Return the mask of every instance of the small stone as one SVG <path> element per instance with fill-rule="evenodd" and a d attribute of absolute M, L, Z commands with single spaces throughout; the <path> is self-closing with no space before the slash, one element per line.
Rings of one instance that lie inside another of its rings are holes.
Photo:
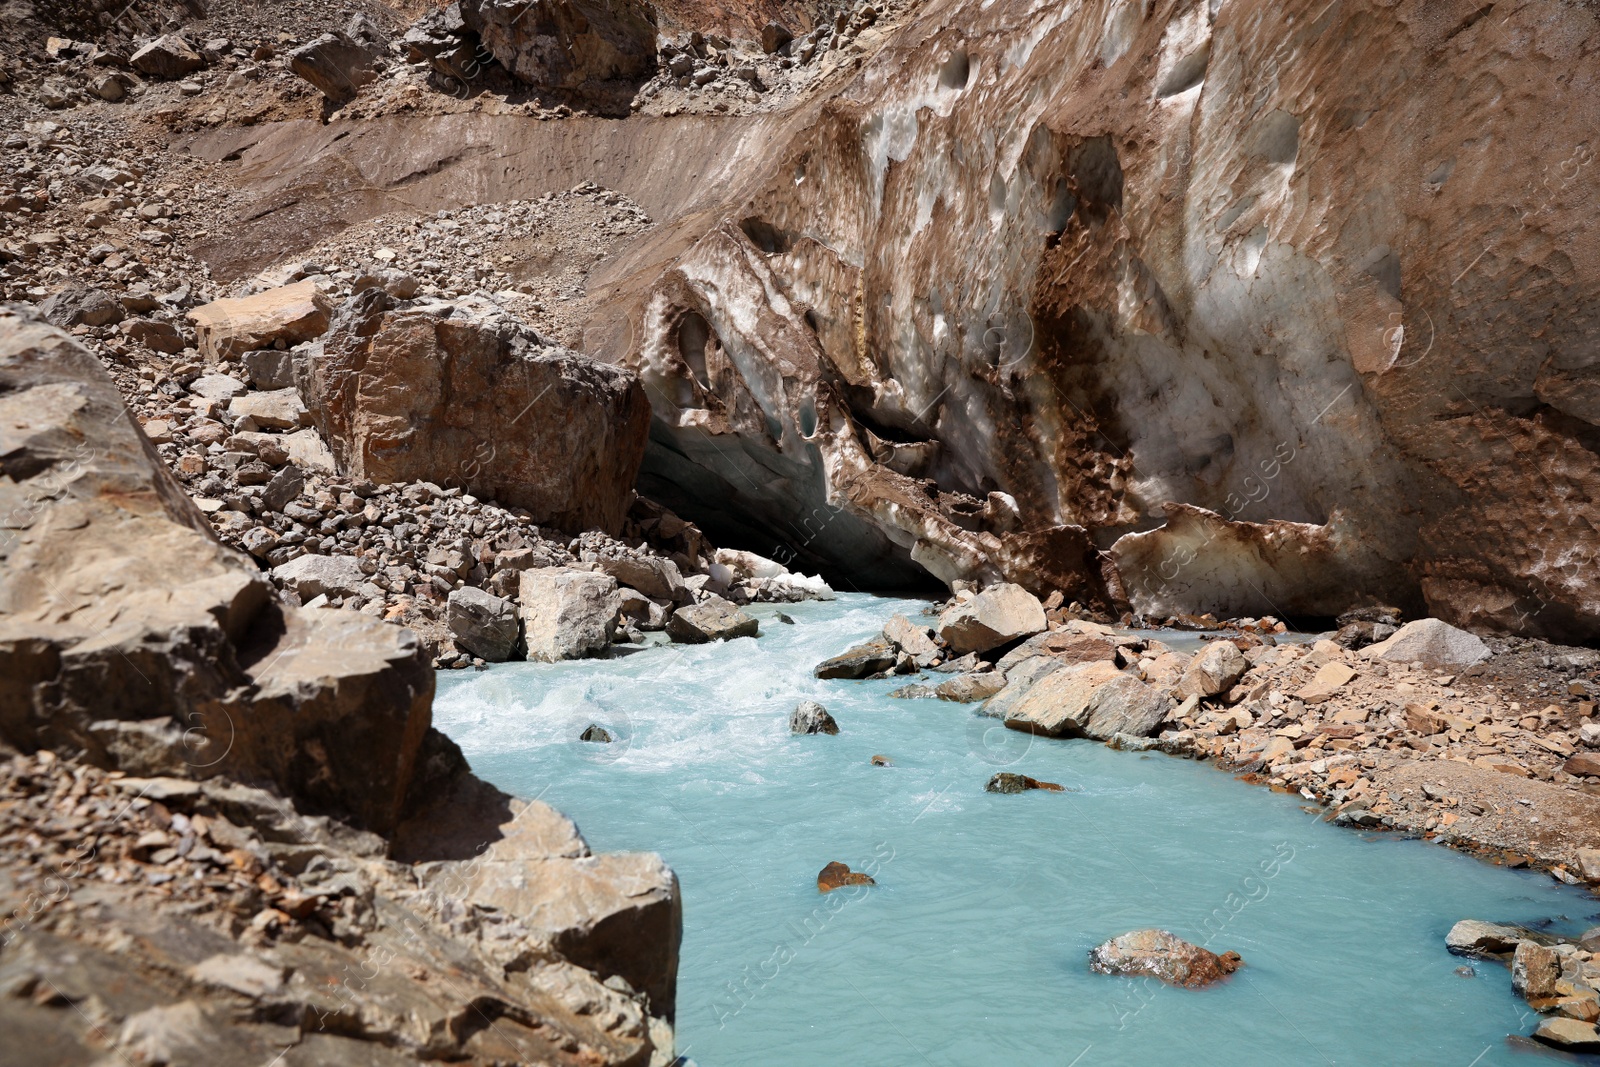
<path fill-rule="evenodd" d="M 868 874 L 853 871 L 844 863 L 834 861 L 827 864 L 817 876 L 817 884 L 819 892 L 826 893 L 842 887 L 854 885 L 876 885 L 875 880 Z"/>
<path fill-rule="evenodd" d="M 985 787 L 986 792 L 1005 794 L 1017 794 L 1032 790 L 1064 791 L 1064 787 L 1059 784 L 1041 781 L 1030 777 L 1010 772 L 999 772 L 988 781 Z"/>
<path fill-rule="evenodd" d="M 614 739 L 610 732 L 597 724 L 590 724 L 583 732 L 580 737 L 580 741 L 599 743 L 611 743 Z"/>
<path fill-rule="evenodd" d="M 887 756 L 879 755 L 873 755 L 870 760 L 871 765 L 883 767 L 891 766 L 892 762 Z"/>

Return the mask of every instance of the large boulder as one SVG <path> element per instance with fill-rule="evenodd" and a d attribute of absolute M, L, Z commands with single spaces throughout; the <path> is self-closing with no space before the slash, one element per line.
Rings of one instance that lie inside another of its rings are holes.
<path fill-rule="evenodd" d="M 1129 675 L 1125 675 L 1112 664 L 1104 661 L 1067 666 L 1047 674 L 1019 697 L 1005 712 L 1005 726 L 1050 737 L 1093 737 L 1104 740 L 1119 732 L 1149 735 L 1159 723 L 1171 704 L 1163 695 Z"/>
<path fill-rule="evenodd" d="M 548 568 L 521 572 L 519 598 L 526 658 L 544 663 L 585 657 L 605 650 L 613 641 L 619 608 L 616 580 L 605 574 L 564 568 Z"/>
<path fill-rule="evenodd" d="M 657 62 L 655 8 L 644 0 L 461 0 L 460 10 L 467 27 L 479 35 L 485 49 L 520 81 L 543 88 L 589 90 L 598 82 L 640 83 L 655 75 Z"/>
<path fill-rule="evenodd" d="M 428 873 L 428 889 L 445 899 L 469 901 L 514 917 L 532 934 L 534 943 L 604 977 L 617 976 L 648 996 L 652 1012 L 671 1017 L 677 979 L 677 950 L 681 940 L 682 908 L 677 876 L 656 855 L 640 853 L 594 855 L 569 819 L 536 800 L 520 810 L 514 821 L 502 828 L 503 836 L 480 855 L 463 862 L 439 865 Z"/>
<path fill-rule="evenodd" d="M 135 51 L 129 61 L 134 68 L 142 74 L 161 80 L 176 80 L 202 68 L 205 64 L 204 58 L 182 37 L 176 34 L 166 34 L 152 41 Z"/>
<path fill-rule="evenodd" d="M 362 584 L 369 580 L 355 557 L 342 555 L 307 554 L 273 568 L 273 577 L 280 586 L 296 594 L 302 603 L 323 595 L 340 598 L 354 596 Z"/>
<path fill-rule="evenodd" d="M 1472 666 L 1489 657 L 1490 651 L 1483 641 L 1475 635 L 1435 618 L 1427 618 L 1408 623 L 1388 638 L 1362 650 L 1362 655 L 1390 662 L 1404 663 L 1419 662 L 1433 669 L 1456 671 Z"/>
<path fill-rule="evenodd" d="M 0 740 L 27 752 L 43 747 L 123 771 L 201 777 L 222 774 L 271 782 L 317 811 L 333 812 L 380 831 L 397 824 L 429 728 L 434 678 L 412 633 L 353 612 L 284 610 L 254 563 L 223 546 L 123 407 L 120 395 L 98 360 L 59 330 L 3 309 L 0 324 L 0 511 L 8 517 L 0 552 Z"/>
<path fill-rule="evenodd" d="M 814 669 L 814 675 L 820 679 L 862 679 L 891 670 L 895 667 L 898 657 L 895 647 L 881 637 L 853 647 L 838 655 L 825 660 Z"/>
<path fill-rule="evenodd" d="M 823 705 L 813 701 L 802 701 L 791 713 L 789 723 L 791 733 L 806 735 L 823 734 L 836 735 L 840 732 L 837 723 Z"/>
<path fill-rule="evenodd" d="M 221 299 L 192 310 L 187 314 L 195 326 L 200 353 L 210 360 L 234 360 L 253 350 L 273 347 L 279 341 L 291 345 L 313 340 L 328 328 L 331 305 L 315 282 L 307 280 L 240 298 Z"/>
<path fill-rule="evenodd" d="M 613 558 L 602 558 L 596 561 L 601 570 L 615 578 L 619 584 L 636 590 L 651 598 L 671 602 L 683 602 L 689 595 L 679 568 L 672 560 L 654 556 L 638 556 L 626 555 Z"/>
<path fill-rule="evenodd" d="M 947 646 L 957 655 L 969 652 L 986 652 L 1045 630 L 1048 624 L 1041 602 L 1020 585 L 1001 583 L 988 588 L 969 599 L 951 606 L 940 617 L 937 631 Z"/>
<path fill-rule="evenodd" d="M 572 531 L 598 528 L 616 534 L 628 510 L 648 431 L 649 405 L 636 375 L 544 343 L 528 328 L 487 300 L 434 301 L 392 310 L 382 290 L 366 290 L 343 309 L 325 342 L 309 347 L 300 390 L 342 468 L 349 476 L 379 483 L 422 481 L 461 483 L 474 494 L 529 511 L 538 523 Z"/>
<path fill-rule="evenodd" d="M 1123 934 L 1099 945 L 1090 951 L 1090 969 L 1097 973 L 1137 977 L 1152 977 L 1172 985 L 1195 988 L 1211 984 L 1233 973 L 1243 962 L 1237 953 L 1229 952 L 1219 955 L 1182 940 L 1164 930 L 1146 929 Z"/>
<path fill-rule="evenodd" d="M 517 610 L 512 602 L 472 586 L 464 586 L 451 592 L 448 599 L 447 625 L 456 644 L 471 654 L 489 662 L 501 662 L 507 660 L 515 649 L 519 632 Z"/>
<path fill-rule="evenodd" d="M 730 602 L 718 597 L 712 597 L 699 603 L 679 608 L 667 622 L 666 631 L 673 641 L 681 643 L 705 643 L 720 640 L 759 636 L 759 622 Z"/>
<path fill-rule="evenodd" d="M 364 42 L 356 40 L 341 31 L 322 35 L 311 42 L 290 51 L 287 58 L 291 71 L 312 84 L 333 104 L 343 104 L 355 98 L 361 88 L 375 79 L 378 74 L 375 51 Z"/>

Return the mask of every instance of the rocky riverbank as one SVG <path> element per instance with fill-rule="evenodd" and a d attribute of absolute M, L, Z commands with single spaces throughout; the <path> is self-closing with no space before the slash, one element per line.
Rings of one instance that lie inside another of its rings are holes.
<path fill-rule="evenodd" d="M 1600 721 L 1594 717 L 1600 653 L 1528 640 L 1478 637 L 1432 619 L 1397 625 L 1356 617 L 1324 638 L 1290 642 L 1279 620 L 1171 620 L 1210 629 L 1208 647 L 1189 655 L 1176 652 L 1150 633 L 1074 616 L 1056 600 L 1041 603 L 1021 588 L 998 586 L 979 592 L 968 588 L 927 619 L 896 618 L 878 638 L 817 666 L 819 677 L 923 676 L 894 695 L 972 703 L 976 714 L 1000 717 L 1008 727 L 1050 737 L 1088 737 L 1118 747 L 1214 761 L 1252 781 L 1300 794 L 1343 825 L 1416 834 L 1515 866 L 1536 865 L 1567 883 L 1600 886 L 1600 867 L 1589 851 L 1600 847 Z"/>

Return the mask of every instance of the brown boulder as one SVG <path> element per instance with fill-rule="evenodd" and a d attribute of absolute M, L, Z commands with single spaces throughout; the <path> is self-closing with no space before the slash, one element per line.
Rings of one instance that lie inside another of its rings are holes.
<path fill-rule="evenodd" d="M 939 617 L 938 634 L 955 654 L 987 651 L 1045 630 L 1047 622 L 1042 605 L 1037 598 L 1019 585 L 1000 583 L 988 588 L 967 600 L 952 605 Z"/>
<path fill-rule="evenodd" d="M 245 297 L 218 300 L 192 310 L 187 315 L 195 325 L 199 351 L 209 360 L 235 360 L 248 351 L 273 347 L 279 340 L 291 345 L 316 339 L 328 328 L 330 304 L 314 282 L 307 280 Z"/>
<path fill-rule="evenodd" d="M 1123 934 L 1096 947 L 1090 953 L 1090 969 L 1096 973 L 1153 977 L 1172 985 L 1194 988 L 1206 986 L 1233 973 L 1244 963 L 1237 953 L 1227 952 L 1219 955 L 1184 941 L 1163 930 L 1147 929 Z"/>
<path fill-rule="evenodd" d="M 489 53 L 518 79 L 533 86 L 587 91 L 602 82 L 642 82 L 656 74 L 656 31 L 654 7 L 641 0 L 464 0 L 459 5 L 466 27 L 478 34 Z"/>
<path fill-rule="evenodd" d="M 5 595 L 0 601 L 0 739 L 27 752 L 41 747 L 133 773 L 270 780 L 317 811 L 338 813 L 381 832 L 397 823 L 429 725 L 433 678 L 413 634 L 355 613 L 283 610 L 254 562 L 223 547 L 124 408 L 119 393 L 97 359 L 58 330 L 6 311 L 0 316 L 0 509 L 11 518 L 0 549 Z"/>
<path fill-rule="evenodd" d="M 1038 780 L 1031 777 L 1010 772 L 998 772 L 986 783 L 985 790 L 992 793 L 1007 794 L 1015 794 L 1033 790 L 1056 791 L 1064 791 L 1064 787 L 1059 784 Z"/>
<path fill-rule="evenodd" d="M 567 530 L 619 530 L 630 505 L 648 431 L 649 406 L 637 376 L 568 351 L 543 345 L 526 327 L 487 301 L 431 302 L 389 312 L 382 290 L 367 290 L 344 308 L 324 344 L 310 348 L 301 391 L 345 474 L 378 483 L 422 481 L 462 483 L 475 495 L 529 510 L 537 523 Z"/>
<path fill-rule="evenodd" d="M 858 885 L 876 885 L 875 880 L 868 874 L 853 871 L 844 863 L 834 861 L 827 864 L 817 876 L 817 884 L 819 892 L 826 893 L 845 886 Z"/>
<path fill-rule="evenodd" d="M 1600 754 L 1582 752 L 1571 757 L 1564 763 L 1562 769 L 1568 774 L 1584 777 L 1600 777 Z"/>

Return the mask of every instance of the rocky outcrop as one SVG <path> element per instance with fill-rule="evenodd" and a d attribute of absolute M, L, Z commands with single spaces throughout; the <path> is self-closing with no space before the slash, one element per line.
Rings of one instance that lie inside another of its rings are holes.
<path fill-rule="evenodd" d="M 630 294 L 629 362 L 643 375 L 657 419 L 645 485 L 682 513 L 778 545 L 881 588 L 917 565 L 944 582 L 1046 574 L 1072 598 L 1124 597 L 1136 612 L 1331 615 L 1361 603 L 1391 604 L 1453 623 L 1588 640 L 1599 636 L 1596 412 L 1590 295 L 1600 284 L 1595 232 L 1582 224 L 1594 153 L 1566 131 L 1595 124 L 1592 94 L 1575 118 L 1560 56 L 1585 55 L 1597 31 L 1584 11 L 1524 9 L 1501 20 L 1426 4 L 1370 10 L 1312 2 L 1034 7 L 966 1 L 915 10 L 847 84 L 781 134 L 756 189 L 683 236 L 694 240 L 642 295 Z M 1343 89 L 1374 69 L 1405 71 L 1352 105 Z M 1508 314 L 1505 293 L 1527 293 Z"/>
<path fill-rule="evenodd" d="M 635 376 L 541 342 L 538 336 L 490 302 L 472 299 L 395 307 L 382 290 L 368 289 L 341 310 L 330 334 L 306 352 L 300 389 L 345 473 L 376 482 L 431 481 L 464 485 L 471 493 L 530 511 L 536 522 L 572 531 L 596 528 L 617 533 L 629 508 L 648 429 L 649 407 Z"/>
<path fill-rule="evenodd" d="M 653 6 L 642 0 L 461 0 L 460 11 L 466 27 L 477 34 L 488 53 L 520 81 L 539 88 L 582 92 L 584 99 L 603 100 L 607 90 L 628 95 L 656 72 L 656 20 Z"/>
<path fill-rule="evenodd" d="M 56 985 L 59 998 L 2 998 L 0 1019 L 7 1033 L 51 1033 L 86 1052 L 109 1032 L 144 1059 L 241 1063 L 282 1054 L 285 1043 L 345 1063 L 380 1055 L 424 1059 L 642 1065 L 670 1042 L 680 917 L 676 880 L 654 855 L 593 856 L 567 820 L 542 805 L 525 805 L 473 779 L 456 746 L 430 727 L 434 679 L 414 634 L 359 613 L 285 605 L 250 560 L 223 547 L 128 414 L 99 361 L 58 330 L 9 310 L 0 311 L 0 499 L 0 795 L 0 872 L 48 861 L 64 878 L 48 900 L 0 876 L 0 908 L 11 917 L 2 969 L 10 989 Z M 381 981 L 344 982 L 375 957 L 395 961 Z M 267 1021 L 298 1019 L 291 1034 Z"/>
<path fill-rule="evenodd" d="M 1138 977 L 1143 976 L 1156 978 L 1170 985 L 1198 988 L 1214 983 L 1233 973 L 1243 962 L 1238 954 L 1230 951 L 1219 955 L 1184 941 L 1163 930 L 1147 929 L 1123 934 L 1099 945 L 1090 952 L 1090 969 L 1097 973 Z"/>

